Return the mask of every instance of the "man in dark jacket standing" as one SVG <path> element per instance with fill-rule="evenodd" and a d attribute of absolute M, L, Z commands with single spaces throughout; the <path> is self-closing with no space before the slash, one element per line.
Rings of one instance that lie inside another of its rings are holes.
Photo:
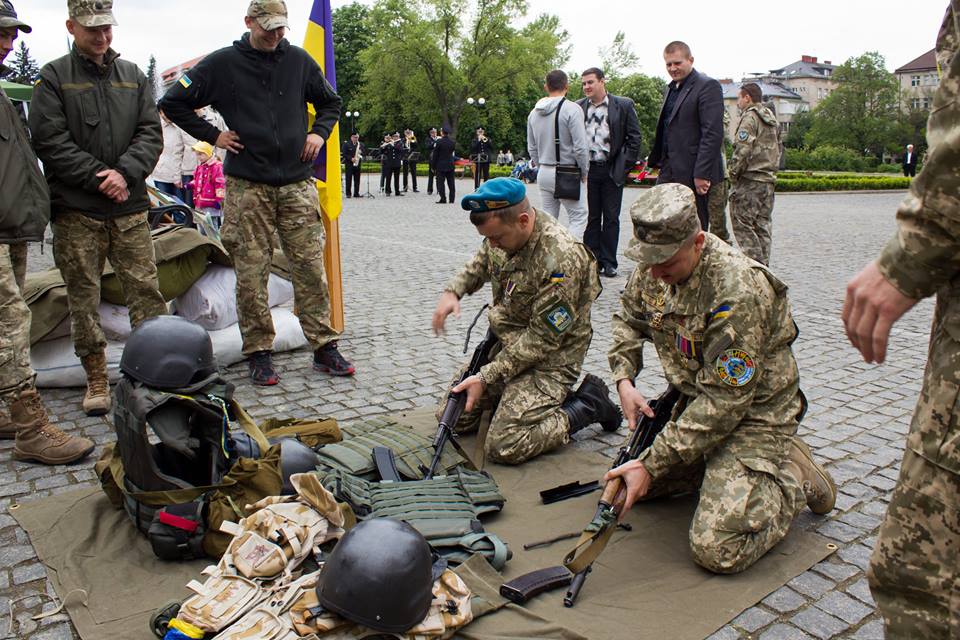
<path fill-rule="evenodd" d="M 590 156 L 587 191 L 588 221 L 582 240 L 595 255 L 600 273 L 606 277 L 617 277 L 617 250 L 620 232 L 620 213 L 626 176 L 635 164 L 640 152 L 641 135 L 634 103 L 631 99 L 610 94 L 606 90 L 603 70 L 589 67 L 581 76 L 585 97 L 577 102 L 584 111 L 588 147 Z"/>
<path fill-rule="evenodd" d="M 339 117 L 342 102 L 308 53 L 283 38 L 288 24 L 286 4 L 281 0 L 252 0 L 244 20 L 249 31 L 231 45 L 210 54 L 176 82 L 160 102 L 163 110 L 173 122 L 195 137 L 230 151 L 223 166 L 227 179 L 221 236 L 236 268 L 238 313 L 244 354 L 249 357 L 250 378 L 257 385 L 274 385 L 279 381 L 271 356 L 275 334 L 268 302 L 267 287 L 276 234 L 289 261 L 301 326 L 314 352 L 313 368 L 334 375 L 352 375 L 356 369 L 340 355 L 337 345 L 338 332 L 330 325 L 330 300 L 323 260 L 324 235 L 315 179 L 312 174 L 313 165 Z M 222 131 L 197 116 L 193 110 L 210 104 L 221 114 L 230 130 Z M 317 111 L 312 127 L 308 127 L 307 102 Z"/>
<path fill-rule="evenodd" d="M 95 444 L 86 438 L 69 436 L 50 424 L 46 409 L 34 385 L 34 373 L 30 364 L 30 337 L 31 313 L 21 294 L 26 272 L 27 241 L 41 241 L 49 218 L 49 195 L 25 128 L 12 103 L 0 87 L 0 153 L 0 274 L 0 379 L 0 398 L 5 406 L 0 419 L 0 439 L 15 439 L 13 458 L 52 464 L 73 462 L 89 454 Z M 20 31 L 31 33 L 31 28 L 19 19 L 13 5 L 6 0 L 0 0 L 0 73 L 8 70 L 1 63 L 10 52 Z"/>
<path fill-rule="evenodd" d="M 693 67 L 694 59 L 688 45 L 677 40 L 665 46 L 664 57 L 667 71 L 671 78 L 658 120 L 654 144 L 648 158 L 650 168 L 660 168 L 657 183 L 681 183 L 694 190 L 702 229 L 709 230 L 708 192 L 711 186 L 723 180 L 723 168 L 721 159 L 723 139 L 723 104 L 722 89 L 718 81 L 697 72 Z"/>
<path fill-rule="evenodd" d="M 75 39 L 70 53 L 43 66 L 33 94 L 29 122 L 37 155 L 43 163 L 51 194 L 55 260 L 66 284 L 75 351 L 87 375 L 87 389 L 82 408 L 89 416 L 107 413 L 111 406 L 106 364 L 106 342 L 99 319 L 100 283 L 105 261 L 108 257 L 121 283 L 133 328 L 147 319 L 167 312 L 158 286 L 155 256 L 147 220 L 148 201 L 145 180 L 156 164 L 163 145 L 160 119 L 145 77 L 134 63 L 121 60 L 111 47 L 113 26 L 117 24 L 112 12 L 112 0 L 68 0 L 67 30 Z"/>
<path fill-rule="evenodd" d="M 445 125 L 441 130 L 441 137 L 436 140 L 431 159 L 431 166 L 437 178 L 437 189 L 439 196 L 438 204 L 455 202 L 455 178 L 454 173 L 455 143 L 450 137 L 450 131 Z"/>

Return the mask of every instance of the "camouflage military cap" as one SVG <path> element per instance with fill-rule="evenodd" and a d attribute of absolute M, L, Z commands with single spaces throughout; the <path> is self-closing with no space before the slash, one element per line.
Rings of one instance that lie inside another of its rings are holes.
<path fill-rule="evenodd" d="M 29 33 L 33 30 L 30 26 L 20 20 L 11 2 L 7 0 L 0 0 L 0 28 L 16 28 L 25 33 Z"/>
<path fill-rule="evenodd" d="M 68 10 L 70 18 L 84 27 L 92 28 L 110 25 L 114 26 L 118 24 L 112 12 L 113 4 L 113 0 L 68 0 Z"/>
<path fill-rule="evenodd" d="M 658 185 L 642 193 L 631 207 L 631 217 L 634 228 L 634 236 L 624 254 L 641 265 L 652 265 L 667 261 L 680 249 L 681 245 L 695 233 L 700 227 L 695 198 L 693 191 L 685 185 L 674 183 Z"/>
<path fill-rule="evenodd" d="M 287 7 L 283 0 L 252 0 L 248 8 L 247 16 L 256 19 L 261 28 L 270 31 L 282 27 L 288 27 Z"/>

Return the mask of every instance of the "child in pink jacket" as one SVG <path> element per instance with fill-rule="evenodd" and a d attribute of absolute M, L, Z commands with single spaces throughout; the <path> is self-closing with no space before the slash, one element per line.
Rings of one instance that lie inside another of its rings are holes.
<path fill-rule="evenodd" d="M 212 146 L 204 141 L 199 141 L 192 148 L 196 152 L 198 163 L 195 171 L 192 185 L 195 208 L 209 215 L 216 229 L 220 229 L 222 216 L 222 205 L 225 195 L 225 180 L 222 163 L 215 153 Z"/>

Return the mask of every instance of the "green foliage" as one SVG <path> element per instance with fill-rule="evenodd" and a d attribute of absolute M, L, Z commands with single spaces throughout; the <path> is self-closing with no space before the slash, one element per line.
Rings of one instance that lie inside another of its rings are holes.
<path fill-rule="evenodd" d="M 516 155 L 525 149 L 525 117 L 542 92 L 543 77 L 547 70 L 561 66 L 565 59 L 567 34 L 555 16 L 541 15 L 522 28 L 517 27 L 525 13 L 526 3 L 522 0 L 473 0 L 467 3 L 450 0 L 377 0 L 364 24 L 370 31 L 368 45 L 358 54 L 363 77 L 360 92 L 361 129 L 368 143 L 380 140 L 383 132 L 411 127 L 421 138 L 428 127 L 446 125 L 452 129 L 461 155 L 466 154 L 474 126 L 484 125 L 496 149 L 511 147 Z M 466 104 L 468 98 L 486 98 L 484 106 Z"/>
<path fill-rule="evenodd" d="M 619 79 L 611 79 L 607 84 L 607 89 L 611 93 L 628 97 L 634 101 L 640 126 L 642 138 L 642 145 L 640 157 L 644 157 L 649 151 L 654 139 L 658 117 L 666 85 L 665 81 L 657 77 L 648 76 L 641 73 L 635 73 Z"/>
<path fill-rule="evenodd" d="M 149 58 L 148 67 L 145 74 L 150 95 L 153 102 L 156 102 L 158 98 L 159 89 L 159 80 L 157 76 L 157 65 L 155 57 L 152 53 Z"/>
<path fill-rule="evenodd" d="M 370 9 L 358 1 L 336 8 L 331 15 L 334 27 L 332 36 L 334 45 L 336 69 L 337 91 L 343 100 L 344 110 L 361 111 L 361 120 L 367 115 L 359 109 L 358 96 L 362 85 L 363 69 L 360 59 L 360 53 L 370 44 L 371 34 L 367 24 Z M 345 118 L 341 118 L 341 137 L 345 138 L 349 134 L 351 123 Z"/>
<path fill-rule="evenodd" d="M 870 190 L 905 189 L 909 188 L 911 179 L 902 177 L 864 176 L 830 178 L 820 175 L 811 177 L 782 179 L 778 177 L 776 188 L 776 192 L 815 191 L 837 191 Z"/>
<path fill-rule="evenodd" d="M 803 141 L 810 147 L 829 145 L 851 149 L 880 157 L 888 143 L 897 138 L 898 85 L 894 75 L 886 71 L 884 58 L 878 52 L 868 52 L 858 57 L 849 59 L 834 70 L 833 77 L 839 86 L 817 106 L 813 113 L 813 122 Z"/>
<path fill-rule="evenodd" d="M 623 31 L 618 31 L 614 37 L 610 47 L 600 49 L 601 67 L 608 82 L 616 80 L 626 75 L 638 65 L 639 58 L 633 51 Z"/>
<path fill-rule="evenodd" d="M 784 140 L 784 146 L 789 149 L 799 149 L 804 148 L 805 144 L 804 140 L 806 136 L 813 124 L 813 116 L 811 112 L 807 111 L 801 111 L 793 116 L 786 138 Z"/>
<path fill-rule="evenodd" d="M 21 40 L 15 54 L 13 61 L 10 65 L 12 72 L 6 79 L 8 81 L 26 85 L 33 85 L 39 77 L 40 67 L 31 55 L 25 42 Z"/>
<path fill-rule="evenodd" d="M 875 164 L 853 150 L 829 145 L 823 145 L 810 150 L 786 148 L 786 170 L 816 170 L 839 171 L 851 171 L 858 172 L 871 170 Z"/>

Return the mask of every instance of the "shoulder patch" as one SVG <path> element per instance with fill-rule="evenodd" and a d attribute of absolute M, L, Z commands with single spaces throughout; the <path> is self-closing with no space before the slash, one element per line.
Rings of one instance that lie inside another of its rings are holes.
<path fill-rule="evenodd" d="M 179 83 L 184 89 L 189 88 L 192 84 L 192 82 L 188 76 L 185 74 L 179 78 Z"/>
<path fill-rule="evenodd" d="M 707 319 L 708 323 L 713 320 L 717 320 L 725 318 L 731 315 L 731 307 L 726 304 L 717 307 L 710 312 Z"/>
<path fill-rule="evenodd" d="M 746 131 L 742 130 L 741 129 L 738 133 L 738 139 L 741 141 L 745 141 L 748 139 L 749 135 Z"/>
<path fill-rule="evenodd" d="M 548 327 L 558 334 L 562 334 L 573 325 L 573 315 L 564 303 L 560 302 L 550 307 L 542 316 Z"/>
<path fill-rule="evenodd" d="M 752 356 L 746 351 L 735 349 L 730 349 L 723 352 L 717 357 L 715 367 L 718 375 L 725 384 L 736 387 L 744 386 L 754 377 L 756 370 L 756 364 Z"/>

